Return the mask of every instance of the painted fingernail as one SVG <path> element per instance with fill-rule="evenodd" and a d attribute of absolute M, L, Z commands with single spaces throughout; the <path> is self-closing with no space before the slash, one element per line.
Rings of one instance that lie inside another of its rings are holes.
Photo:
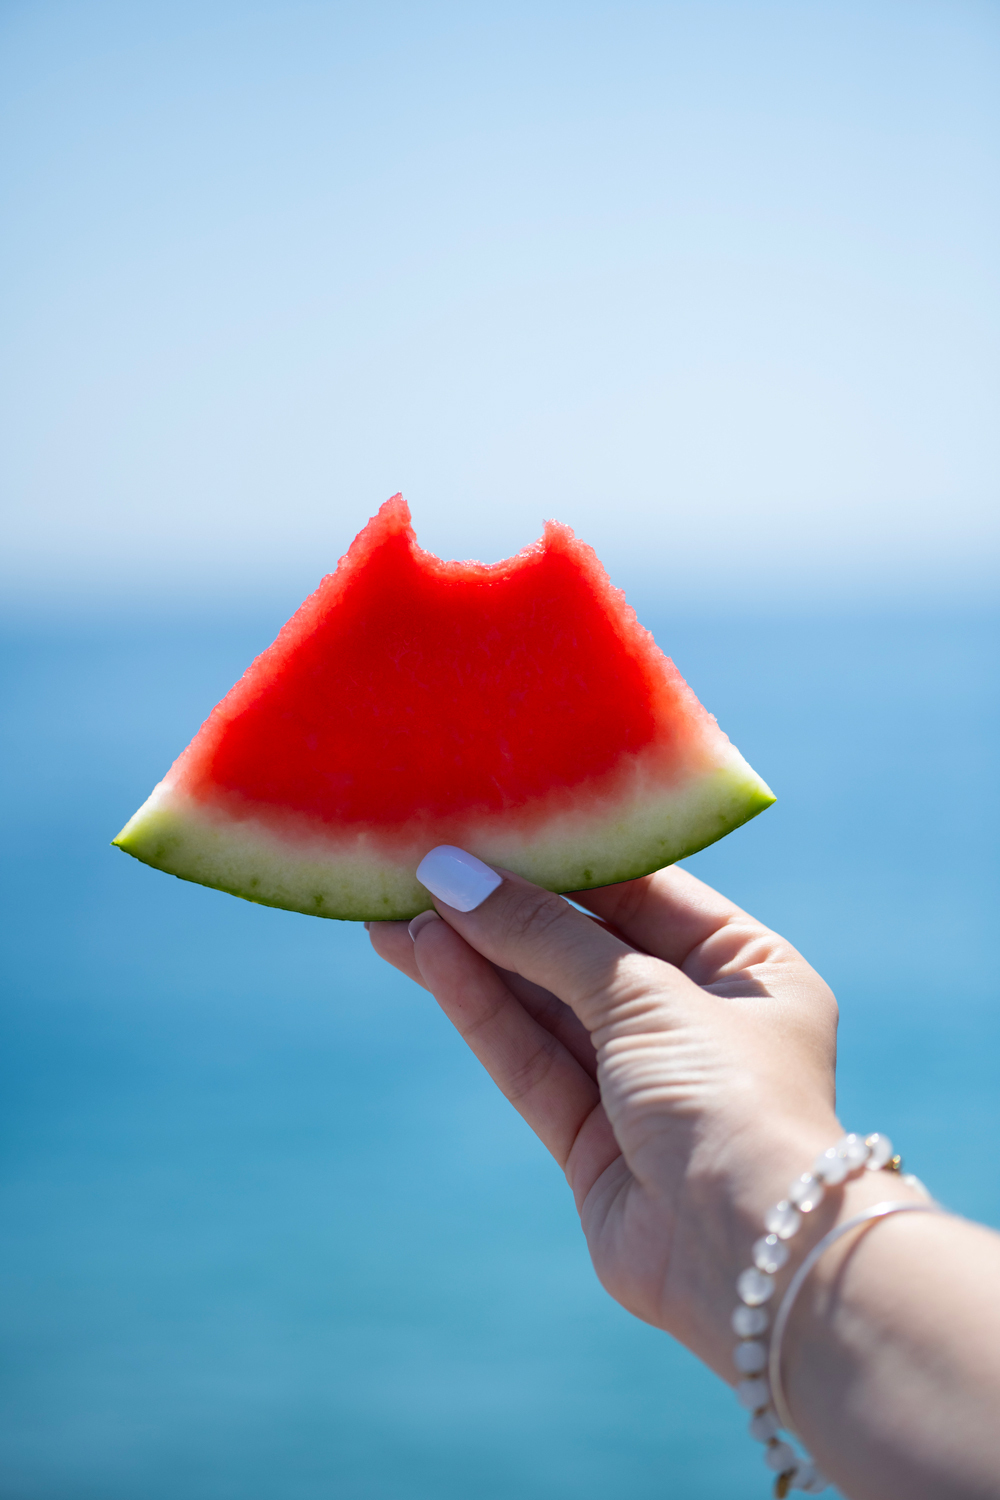
<path fill-rule="evenodd" d="M 458 911 L 467 912 L 476 909 L 502 882 L 502 877 L 477 858 L 457 847 L 442 845 L 431 850 L 422 860 L 416 871 L 416 878 L 435 896 Z"/>
<path fill-rule="evenodd" d="M 433 921 L 439 921 L 441 920 L 437 912 L 433 910 L 427 910 L 417 915 L 408 925 L 408 931 L 413 941 L 422 927 Z"/>

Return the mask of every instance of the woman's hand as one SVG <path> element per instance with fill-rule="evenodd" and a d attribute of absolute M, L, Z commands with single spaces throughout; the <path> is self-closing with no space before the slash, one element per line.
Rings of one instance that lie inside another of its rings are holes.
<path fill-rule="evenodd" d="M 573 1190 L 597 1274 L 608 1291 L 633 1313 L 682 1339 L 729 1380 L 734 1380 L 729 1315 L 735 1302 L 734 1282 L 760 1229 L 761 1212 L 841 1132 L 834 1114 L 836 1003 L 824 982 L 789 944 L 684 871 L 673 867 L 650 877 L 575 896 L 599 921 L 511 874 L 474 910 L 463 913 L 443 903 L 411 923 L 372 923 L 369 934 L 377 952 L 432 993 L 493 1078 L 563 1167 Z"/>
<path fill-rule="evenodd" d="M 371 924 L 375 950 L 432 993 L 496 1081 L 567 1172 L 599 1278 L 624 1307 L 678 1337 L 730 1382 L 736 1379 L 730 1321 L 738 1272 L 746 1266 L 766 1208 L 842 1133 L 834 1113 L 836 1003 L 825 984 L 790 945 L 679 868 L 575 897 L 597 920 L 510 874 L 499 878 L 470 856 L 460 856 L 478 889 L 465 912 L 441 902 L 409 924 Z M 1000 1236 L 941 1212 L 892 1216 L 865 1234 L 841 1239 L 824 1255 L 801 1291 L 785 1338 L 784 1375 L 792 1417 L 822 1469 L 854 1500 L 1000 1500 L 1000 1301 Z M 801 1252 L 835 1222 L 887 1198 L 883 1173 L 866 1171 L 826 1197 L 795 1241 Z M 434 850 L 423 882 L 461 900 L 447 865 L 461 851 Z M 889 1193 L 893 1200 L 922 1197 L 897 1176 Z M 779 1294 L 793 1271 L 791 1263 L 777 1277 Z"/>

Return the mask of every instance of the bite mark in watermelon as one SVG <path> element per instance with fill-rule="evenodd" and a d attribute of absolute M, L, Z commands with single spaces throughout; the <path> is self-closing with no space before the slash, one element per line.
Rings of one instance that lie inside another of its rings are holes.
<path fill-rule="evenodd" d="M 775 798 L 719 728 L 610 582 L 595 554 L 560 523 L 548 522 L 541 539 L 514 557 L 492 565 L 441 560 L 417 546 L 405 500 L 399 494 L 384 504 L 343 558 L 219 705 L 114 843 L 154 868 L 260 903 L 318 916 L 358 920 L 410 918 L 432 904 L 413 873 L 425 852 L 439 844 L 457 845 L 555 891 L 585 889 L 634 878 L 694 853 L 764 810 Z"/>

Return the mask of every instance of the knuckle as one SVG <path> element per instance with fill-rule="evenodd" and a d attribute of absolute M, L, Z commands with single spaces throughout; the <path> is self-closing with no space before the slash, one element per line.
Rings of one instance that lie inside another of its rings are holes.
<path fill-rule="evenodd" d="M 470 1042 L 478 1033 L 488 1031 L 495 1026 L 505 1007 L 504 998 L 497 998 L 493 1004 L 478 1012 L 470 1019 L 466 1019 L 460 1016 L 455 1023 L 460 1035 L 466 1042 Z"/>
<path fill-rule="evenodd" d="M 505 942 L 515 949 L 526 946 L 535 947 L 549 940 L 553 931 L 564 919 L 570 908 L 559 898 L 547 892 L 539 891 L 523 892 L 508 908 L 504 917 L 503 937 Z"/>
<path fill-rule="evenodd" d="M 648 901 L 653 876 L 646 876 L 606 888 L 605 894 L 610 894 L 611 902 L 607 912 L 607 920 L 619 928 L 627 928 L 642 915 Z"/>
<path fill-rule="evenodd" d="M 840 1013 L 839 1004 L 833 991 L 826 983 L 822 981 L 822 991 L 823 1003 L 828 1023 L 835 1032 L 839 1024 Z"/>
<path fill-rule="evenodd" d="M 521 1100 L 542 1082 L 553 1066 L 557 1051 L 557 1044 L 553 1037 L 548 1035 L 542 1039 L 534 1052 L 511 1073 L 506 1083 L 505 1093 L 511 1102 L 515 1103 Z"/>
<path fill-rule="evenodd" d="M 664 1012 L 664 999 L 658 962 L 635 954 L 626 954 L 616 959 L 608 971 L 593 974 L 593 981 L 585 987 L 579 998 L 580 1008 L 597 1019 L 601 1040 L 607 1028 L 636 1025 L 644 1026 Z"/>
<path fill-rule="evenodd" d="M 623 887 L 617 919 L 626 926 L 638 919 L 644 912 L 649 900 L 653 877 L 647 876 L 628 883 Z"/>

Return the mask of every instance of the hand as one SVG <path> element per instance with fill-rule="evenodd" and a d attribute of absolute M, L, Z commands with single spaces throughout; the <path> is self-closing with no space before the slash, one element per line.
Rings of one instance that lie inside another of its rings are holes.
<path fill-rule="evenodd" d="M 592 916 L 510 874 L 499 881 L 480 865 L 481 903 L 465 913 L 441 902 L 409 924 L 370 924 L 375 951 L 432 992 L 486 1068 L 567 1172 L 598 1276 L 625 1308 L 678 1337 L 730 1382 L 736 1381 L 730 1315 L 736 1301 L 735 1280 L 761 1231 L 763 1211 L 843 1132 L 834 1115 L 835 1001 L 823 981 L 786 942 L 677 867 L 638 881 L 576 895 Z M 800 1294 L 785 1342 L 785 1386 L 795 1424 L 824 1471 L 854 1500 L 1000 1500 L 1000 1309 L 988 1289 L 1000 1283 L 1000 1236 L 941 1212 L 889 1217 L 875 1231 L 839 1241 L 825 1254 Z M 834 1223 L 886 1197 L 882 1172 L 865 1172 L 825 1198 L 802 1233 L 801 1250 Z M 921 1196 L 896 1177 L 892 1199 Z"/>
<path fill-rule="evenodd" d="M 760 1229 L 762 1210 L 782 1196 L 787 1184 L 842 1133 L 834 1114 L 836 1004 L 826 984 L 789 944 L 686 872 L 675 867 L 637 881 L 573 896 L 599 920 L 510 874 L 475 911 L 460 912 L 442 902 L 414 922 L 415 939 L 403 923 L 371 923 L 370 937 L 377 953 L 431 992 L 495 1081 L 563 1167 L 574 1194 L 597 1274 L 607 1290 L 635 1315 L 674 1334 L 731 1381 L 735 1379 L 729 1318 L 735 1299 L 734 1282 Z"/>

